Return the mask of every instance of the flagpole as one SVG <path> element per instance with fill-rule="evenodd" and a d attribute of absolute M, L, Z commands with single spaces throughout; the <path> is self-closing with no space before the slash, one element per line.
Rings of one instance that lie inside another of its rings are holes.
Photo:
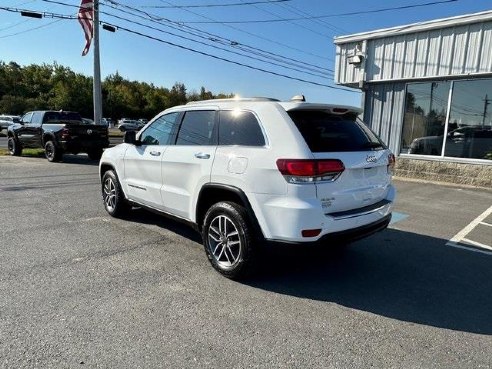
<path fill-rule="evenodd" d="M 101 85 L 100 62 L 99 39 L 99 0 L 94 0 L 94 11 L 93 34 L 93 54 L 94 60 L 93 83 L 93 94 L 94 116 L 94 122 L 97 124 L 101 124 L 102 116 L 102 100 Z"/>

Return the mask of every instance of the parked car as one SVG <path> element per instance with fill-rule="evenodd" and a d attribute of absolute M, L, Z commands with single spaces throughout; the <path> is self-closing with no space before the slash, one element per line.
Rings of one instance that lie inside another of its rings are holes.
<path fill-rule="evenodd" d="M 82 118 L 82 122 L 85 124 L 89 124 L 91 125 L 95 124 L 93 120 L 89 118 Z"/>
<path fill-rule="evenodd" d="M 23 148 L 43 148 L 47 159 L 52 162 L 61 161 L 63 153 L 68 153 L 77 154 L 81 152 L 87 153 L 90 159 L 95 160 L 100 158 L 104 148 L 108 147 L 109 143 L 107 127 L 84 123 L 82 118 L 79 113 L 63 111 L 35 111 L 24 114 L 18 123 L 9 126 L 7 134 L 8 138 L 8 149 L 10 154 L 16 156 L 21 156 Z"/>
<path fill-rule="evenodd" d="M 140 122 L 135 120 L 125 119 L 123 120 L 122 120 L 118 127 L 120 131 L 124 132 L 127 131 L 138 131 L 145 125 Z"/>
<path fill-rule="evenodd" d="M 113 128 L 113 123 L 111 118 L 102 118 L 101 121 L 101 125 L 104 125 L 109 128 Z"/>
<path fill-rule="evenodd" d="M 134 205 L 154 210 L 188 222 L 201 232 L 206 255 L 214 268 L 228 278 L 240 278 L 253 270 L 260 246 L 264 241 L 304 244 L 317 243 L 329 248 L 341 240 L 345 242 L 367 236 L 388 226 L 396 193 L 391 181 L 395 158 L 382 141 L 357 117 L 362 110 L 353 107 L 292 101 L 282 102 L 271 98 L 213 100 L 190 103 L 163 111 L 139 132 L 126 132 L 123 144 L 105 150 L 99 166 L 103 204 L 107 212 L 114 217 L 125 216 Z"/>
<path fill-rule="evenodd" d="M 492 130 L 490 126 L 483 127 L 479 125 L 473 126 L 465 126 L 449 131 L 446 137 L 445 156 L 470 158 L 484 158 L 492 149 L 490 138 L 492 137 Z M 413 140 L 410 146 L 409 153 L 413 154 L 430 155 L 441 155 L 444 135 L 438 136 L 430 136 L 420 137 Z"/>
<path fill-rule="evenodd" d="M 19 122 L 20 117 L 15 115 L 0 115 L 0 131 L 1 131 L 8 128 L 11 125 L 15 123 Z"/>

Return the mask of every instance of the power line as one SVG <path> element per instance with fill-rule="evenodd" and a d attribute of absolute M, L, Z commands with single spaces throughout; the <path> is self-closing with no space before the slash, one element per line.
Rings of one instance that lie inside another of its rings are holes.
<path fill-rule="evenodd" d="M 328 78 L 326 74 L 321 74 L 320 72 L 314 73 L 309 72 L 304 70 L 283 65 L 249 55 L 230 50 L 216 45 L 210 44 L 205 43 L 185 36 L 180 35 L 151 26 L 126 18 L 115 15 L 110 13 L 104 12 L 99 12 L 102 14 L 137 25 L 160 32 L 177 37 L 206 46 L 207 46 L 230 53 L 249 58 L 258 61 L 269 64 L 274 66 L 283 68 L 310 75 L 327 79 Z"/>
<path fill-rule="evenodd" d="M 181 45 L 149 35 L 115 24 L 111 24 L 104 22 L 100 22 L 124 31 L 152 40 L 185 50 L 218 60 L 250 69 L 296 81 L 327 88 L 337 90 L 349 92 L 353 93 L 358 91 L 356 91 L 346 88 L 328 85 L 296 77 L 253 66 L 229 59 L 211 54 L 185 46 Z M 39 12 L 47 17 L 63 19 L 76 19 L 76 16 L 46 12 Z M 0 10 L 5 10 L 11 12 L 19 13 L 24 11 L 33 12 L 32 10 L 20 9 L 4 7 L 0 7 Z"/>
<path fill-rule="evenodd" d="M 285 64 L 289 64 L 286 60 L 294 62 L 297 66 L 315 71 L 324 71 L 324 73 L 333 74 L 333 70 L 328 68 L 321 67 L 317 65 L 291 58 L 268 51 L 263 50 L 246 44 L 238 43 L 237 41 L 225 38 L 218 35 L 207 32 L 194 27 L 189 26 L 177 23 L 177 22 L 147 12 L 124 4 L 119 3 L 113 0 L 105 0 L 105 3 L 108 2 L 111 4 L 104 4 L 104 5 L 127 14 L 130 14 L 118 8 L 120 6 L 145 15 L 145 19 L 149 19 L 153 22 L 175 29 L 185 33 L 192 34 L 197 37 L 203 38 L 203 35 L 208 36 L 205 38 L 211 41 L 221 40 L 235 46 L 237 48 L 245 48 L 252 52 L 254 50 L 266 56 L 264 57 L 272 58 Z M 194 14 L 201 16 L 201 15 L 192 11 L 186 10 Z M 163 21 L 175 25 L 163 24 Z M 142 18 L 143 17 L 130 13 L 132 15 Z M 41 0 L 44 1 L 53 1 L 51 0 Z"/>
<path fill-rule="evenodd" d="M 319 32 L 301 24 L 297 23 L 294 21 L 292 21 L 288 22 L 296 26 L 304 29 L 312 33 L 323 37 L 327 37 L 327 36 Z M 261 11 L 274 16 L 280 19 L 285 19 L 280 15 L 276 13 L 260 7 L 256 5 L 252 4 L 252 6 Z"/>
<path fill-rule="evenodd" d="M 236 3 L 214 4 L 210 4 L 188 5 L 175 5 L 165 6 L 153 5 L 141 6 L 144 8 L 159 8 L 164 9 L 181 8 L 179 9 L 186 8 L 202 8 L 221 7 L 225 7 L 238 6 L 258 4 L 269 4 L 287 2 L 292 0 L 266 0 L 264 1 L 252 1 L 245 3 Z"/>
<path fill-rule="evenodd" d="M 276 41 L 261 35 L 256 34 L 228 24 L 217 21 L 212 18 L 206 16 L 195 12 L 189 9 L 182 9 L 190 13 L 198 16 L 205 19 L 208 19 L 229 28 L 256 38 L 291 50 L 305 54 L 324 60 L 333 61 L 333 59 L 315 54 L 295 47 Z M 168 1 L 160 0 L 161 2 L 169 4 L 174 5 Z M 173 22 L 182 26 L 187 26 L 182 23 Z M 111 0 L 107 0 L 107 1 L 115 2 Z"/>
<path fill-rule="evenodd" d="M 269 74 L 282 77 L 289 79 L 331 89 L 339 90 L 349 92 L 358 92 L 351 89 L 333 86 L 324 84 L 295 77 L 256 67 L 239 62 L 235 61 L 194 49 L 181 45 L 177 44 L 152 36 L 133 30 L 123 27 L 116 25 L 111 25 L 121 30 L 126 31 L 126 32 L 138 35 L 146 38 L 173 46 L 182 49 L 186 50 L 216 59 L 247 68 Z"/>
<path fill-rule="evenodd" d="M 349 32 L 345 30 L 332 24 L 327 22 L 327 21 L 317 19 L 313 19 L 313 22 L 322 26 L 335 32 L 347 33 Z M 306 12 L 290 4 L 275 4 L 279 7 L 286 9 L 295 14 L 302 15 L 310 17 L 312 17 L 312 14 Z"/>
<path fill-rule="evenodd" d="M 133 20 L 105 12 L 100 13 L 147 28 L 203 45 L 218 49 L 226 52 L 242 56 L 268 64 L 321 78 L 328 78 L 327 75 L 332 75 L 331 70 L 321 67 L 311 68 L 302 62 L 298 63 L 292 63 L 285 60 L 286 58 L 281 56 L 277 57 L 273 57 L 262 52 L 258 52 L 254 49 L 249 49 L 244 47 L 240 44 L 226 39 L 219 39 L 212 37 L 207 37 L 197 33 L 189 32 L 175 26 L 174 27 L 157 20 L 149 13 L 135 9 L 137 11 L 146 15 L 147 17 L 130 13 L 112 5 L 105 5 L 126 14 L 150 21 L 198 37 L 207 41 L 212 41 L 227 46 L 233 45 L 235 49 L 238 49 L 244 52 L 258 56 L 257 57 L 223 48 L 216 45 L 202 42 L 191 38 L 137 22 Z M 54 0 L 40 0 L 44 2 L 73 7 L 77 6 Z M 134 8 L 121 4 L 124 7 L 134 9 Z M 278 63 L 273 62 L 272 59 Z M 115 3 L 113 0 L 111 3 Z M 282 65 L 277 63 L 285 64 Z"/>
<path fill-rule="evenodd" d="M 57 19 L 53 21 L 46 24 L 42 25 L 32 28 L 14 33 L 2 36 L 0 36 L 0 39 L 2 39 L 15 36 L 33 31 L 43 28 L 47 27 L 62 20 L 63 19 Z"/>
<path fill-rule="evenodd" d="M 153 22 L 209 41 L 217 42 L 221 40 L 223 45 L 229 44 L 245 52 L 249 52 L 259 57 L 273 59 L 278 62 L 285 64 L 310 70 L 312 72 L 333 75 L 333 70 L 328 68 L 321 67 L 307 62 L 298 60 L 264 50 L 244 44 L 192 27 L 180 24 L 169 19 L 158 16 L 128 5 L 119 3 L 113 0 L 105 0 L 110 4 L 102 4 L 129 15 L 152 21 Z M 41 0 L 41 1 L 60 5 L 78 8 L 78 6 L 55 0 Z M 145 15 L 146 19 L 139 15 L 132 14 L 117 7 L 120 6 Z M 195 42 L 200 42 L 180 35 L 171 33 L 171 35 L 189 40 Z M 164 24 L 163 21 L 177 25 L 173 26 L 168 24 Z M 305 71 L 296 70 L 302 73 L 313 74 Z M 258 60 L 259 59 L 246 55 L 243 56 Z M 260 60 L 263 62 L 272 64 L 270 61 Z M 221 48 L 219 48 L 227 52 L 232 51 Z M 111 14 L 102 12 L 107 15 L 115 16 Z M 187 27 L 188 31 L 182 30 Z M 211 47 L 216 47 L 213 45 L 207 45 Z M 123 19 L 129 22 L 134 21 Z M 293 68 L 280 66 L 289 69 Z M 163 32 L 161 29 L 157 31 Z M 326 78 L 323 74 L 322 78 Z M 140 24 L 145 27 L 148 26 Z M 207 37 L 203 36 L 204 33 Z M 194 14 L 200 14 L 192 12 Z M 291 63 L 287 61 L 295 62 Z"/>
<path fill-rule="evenodd" d="M 395 7 L 383 8 L 372 10 L 359 11 L 343 13 L 314 16 L 293 18 L 278 19 L 256 20 L 232 21 L 178 21 L 179 23 L 194 24 L 212 24 L 216 23 L 227 24 L 239 24 L 262 23 L 274 23 L 291 21 L 308 20 L 336 17 L 349 16 L 365 14 L 370 14 L 390 11 L 395 10 L 399 10 L 443 4 L 455 2 L 459 0 L 443 0 L 439 1 L 436 1 L 419 4 L 408 5 L 404 6 Z"/>

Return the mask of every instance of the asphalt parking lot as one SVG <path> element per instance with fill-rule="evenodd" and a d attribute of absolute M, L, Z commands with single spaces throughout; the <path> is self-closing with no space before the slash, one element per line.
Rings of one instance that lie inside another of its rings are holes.
<path fill-rule="evenodd" d="M 199 235 L 185 225 L 136 209 L 129 220 L 111 219 L 105 212 L 101 202 L 96 163 L 79 154 L 66 157 L 64 163 L 48 163 L 44 158 L 0 157 L 0 367 L 11 368 L 86 367 L 115 368 L 369 368 L 492 368 L 492 251 L 492 191 L 447 186 L 418 182 L 396 181 L 399 194 L 393 222 L 389 229 L 340 250 L 324 251 L 286 247 L 269 251 L 262 262 L 255 277 L 243 283 L 226 280 L 210 267 L 201 246 Z"/>

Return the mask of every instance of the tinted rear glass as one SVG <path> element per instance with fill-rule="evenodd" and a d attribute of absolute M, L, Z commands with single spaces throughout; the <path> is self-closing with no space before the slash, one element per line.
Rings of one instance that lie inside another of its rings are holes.
<path fill-rule="evenodd" d="M 256 146 L 265 146 L 265 141 L 261 128 L 255 116 L 251 112 L 243 111 L 220 111 L 219 145 L 233 145 Z"/>
<path fill-rule="evenodd" d="M 341 115 L 336 115 L 323 111 L 294 110 L 288 112 L 312 152 L 346 152 L 357 151 L 380 150 L 386 148 L 383 142 L 364 123 L 357 119 L 357 115 L 352 113 Z"/>
<path fill-rule="evenodd" d="M 82 119 L 79 113 L 71 112 L 46 112 L 44 116 L 43 122 L 46 123 L 56 123 L 60 122 L 69 123 L 75 123 L 79 124 L 82 123 Z"/>

